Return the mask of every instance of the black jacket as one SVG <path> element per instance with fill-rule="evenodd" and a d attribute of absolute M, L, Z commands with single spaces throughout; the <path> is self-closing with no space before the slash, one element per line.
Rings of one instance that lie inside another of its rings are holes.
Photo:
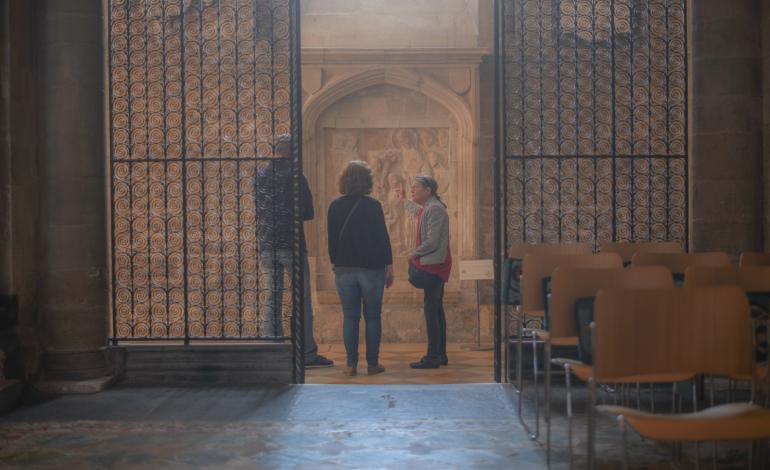
<path fill-rule="evenodd" d="M 331 263 L 335 266 L 374 269 L 379 269 L 392 264 L 392 250 L 381 204 L 371 197 L 358 195 L 349 195 L 340 197 L 332 202 L 328 211 L 328 246 Z M 343 233 L 340 234 L 346 218 L 353 208 L 355 203 L 361 201 L 351 216 Z"/>
<path fill-rule="evenodd" d="M 290 160 L 285 158 L 277 158 L 264 163 L 257 171 L 255 181 L 255 193 L 257 220 L 257 238 L 260 251 L 272 249 L 291 249 L 292 241 L 293 217 L 293 184 Z M 300 199 L 301 217 L 303 221 L 314 219 L 314 213 L 312 195 L 306 178 L 303 174 L 300 181 Z M 305 250 L 304 232 L 302 229 L 301 236 L 302 249 Z"/>

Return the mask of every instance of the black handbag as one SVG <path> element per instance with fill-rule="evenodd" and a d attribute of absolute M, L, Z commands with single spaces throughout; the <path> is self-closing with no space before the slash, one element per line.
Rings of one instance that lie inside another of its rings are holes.
<path fill-rule="evenodd" d="M 409 263 L 408 273 L 409 275 L 408 280 L 415 288 L 422 289 L 435 287 L 438 283 L 443 282 L 440 277 L 426 271 L 420 269 Z"/>

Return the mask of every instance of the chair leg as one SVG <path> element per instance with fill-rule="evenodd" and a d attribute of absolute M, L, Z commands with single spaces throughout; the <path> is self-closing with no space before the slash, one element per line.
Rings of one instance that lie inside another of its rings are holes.
<path fill-rule="evenodd" d="M 695 441 L 695 469 L 698 470 L 700 469 L 700 441 Z"/>
<path fill-rule="evenodd" d="M 551 424 L 550 420 L 551 404 L 551 345 L 550 341 L 544 341 L 544 350 L 545 390 L 544 417 L 546 425 L 546 441 L 547 465 L 550 466 L 551 440 Z"/>
<path fill-rule="evenodd" d="M 517 393 L 521 393 L 522 378 L 521 373 L 521 368 L 522 364 L 521 360 L 522 344 L 523 341 L 522 334 L 524 330 L 524 325 L 522 317 L 523 314 L 521 310 L 521 306 L 517 305 L 514 309 L 516 313 L 516 369 L 514 372 L 514 376 L 516 380 L 513 386 Z"/>
<path fill-rule="evenodd" d="M 572 402 L 570 364 L 564 364 L 565 376 L 566 400 L 566 411 L 568 422 L 568 437 L 569 465 L 569 469 L 572 470 L 574 465 L 573 442 L 572 415 Z"/>
<path fill-rule="evenodd" d="M 636 383 L 636 396 L 637 410 L 641 411 L 641 396 L 640 398 L 641 390 L 641 385 L 640 383 Z"/>
<path fill-rule="evenodd" d="M 655 391 L 654 384 L 650 384 L 650 404 L 651 412 L 655 414 Z"/>
<path fill-rule="evenodd" d="M 536 440 L 539 436 L 540 418 L 539 420 L 540 405 L 538 388 L 537 369 L 537 334 L 533 329 L 532 334 L 533 358 L 533 385 L 535 401 L 535 419 L 534 432 L 525 421 L 523 415 L 523 401 L 524 397 L 523 390 L 523 381 L 520 374 L 519 378 L 520 386 L 518 391 L 519 393 L 518 408 L 517 409 L 519 422 L 532 440 Z M 521 322 L 519 330 L 520 336 L 524 329 L 522 323 Z M 521 361 L 521 354 L 516 360 Z"/>
<path fill-rule="evenodd" d="M 588 379 L 588 390 L 589 394 L 587 416 L 588 431 L 587 442 L 587 469 L 592 470 L 595 468 L 594 456 L 595 446 L 594 442 L 595 436 L 595 425 L 596 388 L 596 384 L 593 378 Z"/>
<path fill-rule="evenodd" d="M 517 339 L 516 346 L 517 350 L 516 367 L 516 386 L 517 392 L 521 393 L 523 385 L 523 375 L 522 371 L 523 365 L 523 361 L 522 357 L 523 351 L 523 337 L 524 325 L 523 312 L 519 306 L 516 307 L 517 317 Z"/>
<path fill-rule="evenodd" d="M 621 415 L 617 417 L 621 430 L 623 446 L 622 465 L 622 470 L 628 470 L 628 451 L 627 432 L 627 428 L 624 417 Z"/>
<path fill-rule="evenodd" d="M 675 381 L 673 384 L 672 382 L 672 409 L 671 413 L 673 414 L 676 413 L 677 387 L 677 385 Z"/>

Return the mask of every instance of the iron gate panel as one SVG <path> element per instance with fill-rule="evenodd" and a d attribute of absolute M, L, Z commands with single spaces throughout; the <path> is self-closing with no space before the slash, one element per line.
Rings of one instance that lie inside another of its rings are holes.
<path fill-rule="evenodd" d="M 292 155 L 274 160 L 276 137 L 282 134 L 300 135 L 298 2 L 294 0 L 111 0 L 109 10 L 113 300 L 112 341 L 135 339 L 255 339 L 269 337 L 294 338 L 295 358 L 302 342 L 302 291 L 300 202 L 301 154 L 299 139 L 292 138 Z M 290 224 L 289 257 L 285 270 L 274 255 L 270 264 L 262 258 L 272 253 L 260 246 L 257 225 L 278 236 L 277 224 Z M 267 191 L 289 195 L 289 213 L 258 210 L 256 195 Z M 282 306 L 272 311 L 264 306 L 270 295 L 280 297 Z M 281 159 L 290 173 L 281 179 L 274 170 Z M 271 313 L 279 317 L 269 332 L 265 326 Z M 284 289 L 275 287 L 283 279 Z"/>
<path fill-rule="evenodd" d="M 504 223 L 506 250 L 510 243 L 568 242 L 587 241 L 597 247 L 603 241 L 687 240 L 687 19 L 686 0 L 503 0 L 503 12 L 504 188 Z"/>

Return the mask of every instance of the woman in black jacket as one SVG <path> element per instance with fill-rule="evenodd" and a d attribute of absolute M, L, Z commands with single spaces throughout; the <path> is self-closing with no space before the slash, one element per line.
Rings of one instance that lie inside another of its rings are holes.
<path fill-rule="evenodd" d="M 393 283 L 392 252 L 381 203 L 367 195 L 372 192 L 373 182 L 370 167 L 364 161 L 351 161 L 345 169 L 339 179 L 339 189 L 342 196 L 332 202 L 328 211 L 328 247 L 331 262 L 334 268 L 336 285 L 343 311 L 343 337 L 347 354 L 346 375 L 353 376 L 357 374 L 359 326 L 362 309 L 365 321 L 366 355 L 369 376 L 386 371 L 378 361 L 381 336 L 381 310 L 384 287 L 391 287 Z"/>

